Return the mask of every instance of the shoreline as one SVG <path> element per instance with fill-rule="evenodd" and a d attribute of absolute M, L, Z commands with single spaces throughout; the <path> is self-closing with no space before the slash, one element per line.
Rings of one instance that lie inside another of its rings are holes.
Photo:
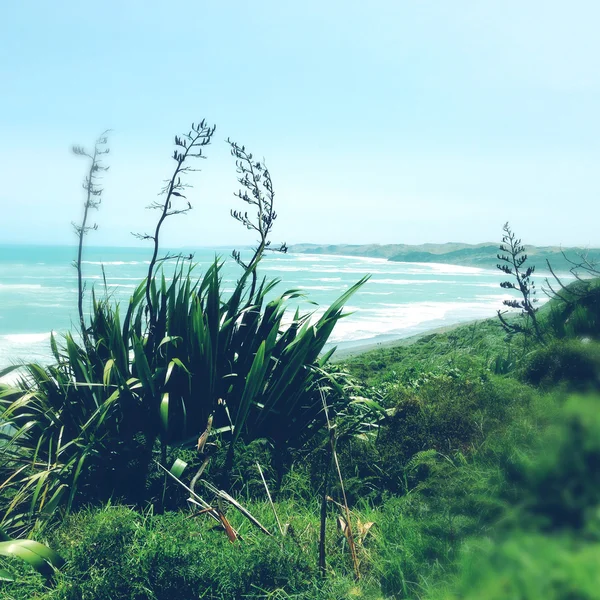
<path fill-rule="evenodd" d="M 426 337 L 448 333 L 459 328 L 487 321 L 488 319 L 474 319 L 470 320 L 431 328 L 417 333 L 413 333 L 405 337 L 398 337 L 394 339 L 378 342 L 373 341 L 351 345 L 350 347 L 339 347 L 339 345 L 330 360 L 331 363 L 339 363 L 368 353 L 372 351 L 397 347 L 405 347 L 413 344 Z M 17 369 L 0 378 L 0 385 L 12 385 L 18 377 L 19 370 Z M 9 366 L 0 366 L 0 370 Z"/>
<path fill-rule="evenodd" d="M 484 322 L 494 317 L 483 319 L 475 319 L 442 326 L 435 327 L 418 333 L 412 334 L 406 337 L 399 337 L 395 339 L 378 342 L 368 342 L 345 348 L 337 348 L 329 362 L 335 363 L 342 362 L 373 351 L 390 348 L 410 346 L 425 337 L 448 333 L 459 328 Z"/>

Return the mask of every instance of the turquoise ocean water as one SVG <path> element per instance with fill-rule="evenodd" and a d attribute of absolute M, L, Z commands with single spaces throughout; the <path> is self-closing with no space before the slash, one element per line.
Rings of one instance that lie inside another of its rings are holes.
<path fill-rule="evenodd" d="M 305 303 L 302 307 L 319 313 L 345 290 L 365 274 L 371 274 L 371 279 L 348 303 L 347 310 L 353 313 L 338 324 L 330 341 L 343 347 L 381 342 L 408 336 L 444 325 L 493 316 L 508 294 L 498 286 L 503 277 L 499 271 L 439 264 L 397 263 L 379 259 L 325 255 L 290 254 L 268 254 L 261 263 L 260 275 L 283 280 L 275 290 L 280 293 L 290 288 L 301 288 L 318 307 Z M 51 246 L 0 246 L 0 369 L 20 360 L 50 361 L 49 343 L 50 331 L 65 332 L 77 321 L 77 277 L 72 263 L 76 255 L 76 248 Z M 87 247 L 85 251 L 83 266 L 87 287 L 85 305 L 89 310 L 92 285 L 100 294 L 104 292 L 103 265 L 108 290 L 115 302 L 126 302 L 133 290 L 145 275 L 150 257 L 149 248 Z M 231 290 L 241 270 L 229 257 L 229 249 L 195 249 L 196 274 L 200 275 L 217 255 L 225 259 L 223 278 L 225 290 Z"/>

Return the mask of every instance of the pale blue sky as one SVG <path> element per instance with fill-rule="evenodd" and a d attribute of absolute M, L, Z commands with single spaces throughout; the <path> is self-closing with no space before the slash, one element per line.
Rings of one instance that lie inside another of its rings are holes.
<path fill-rule="evenodd" d="M 498 240 L 505 220 L 530 244 L 600 245 L 600 71 L 599 2 L 456 0 L 241 2 L 106 0 L 102 2 L 14 0 L 1 3 L 0 16 L 0 202 L 3 242 L 72 243 L 71 221 L 80 217 L 84 163 L 68 152 L 73 143 L 90 146 L 101 131 L 112 127 L 104 200 L 90 244 L 135 245 L 128 232 L 149 230 L 154 214 L 145 210 L 172 169 L 172 136 L 202 118 L 217 124 L 217 133 L 190 195 L 195 210 L 186 217 L 174 217 L 165 228 L 164 245 L 225 245 L 251 243 L 252 237 L 229 217 L 237 185 L 233 161 L 223 140 L 230 136 L 266 159 L 274 178 L 278 216 L 274 241 L 333 243 L 408 243 Z"/>

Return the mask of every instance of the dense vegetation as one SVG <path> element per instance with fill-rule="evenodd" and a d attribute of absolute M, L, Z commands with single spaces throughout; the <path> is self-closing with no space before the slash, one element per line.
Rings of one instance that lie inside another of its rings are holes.
<path fill-rule="evenodd" d="M 235 217 L 260 237 L 250 258 L 234 253 L 241 275 L 234 292 L 226 296 L 220 285 L 220 261 L 198 277 L 181 259 L 169 273 L 154 262 L 125 309 L 93 294 L 91 317 L 81 314 L 82 332 L 53 341 L 54 366 L 25 365 L 17 385 L 0 385 L 1 486 L 0 598 L 26 599 L 304 598 L 533 599 L 598 598 L 600 537 L 600 284 L 594 265 L 585 262 L 582 277 L 567 289 L 556 282 L 554 299 L 536 313 L 537 335 L 527 314 L 474 323 L 447 333 L 424 336 L 414 343 L 364 354 L 340 364 L 321 352 L 353 288 L 317 319 L 297 313 L 284 327 L 282 314 L 297 290 L 272 298 L 272 283 L 257 276 L 274 217 L 271 175 L 243 148 L 231 143 L 243 188 L 238 197 L 257 210 L 257 221 L 242 212 Z M 175 174 L 159 208 L 163 219 L 174 212 L 191 147 L 214 132 L 202 123 L 177 141 Z M 157 249 L 161 222 L 150 239 Z"/>

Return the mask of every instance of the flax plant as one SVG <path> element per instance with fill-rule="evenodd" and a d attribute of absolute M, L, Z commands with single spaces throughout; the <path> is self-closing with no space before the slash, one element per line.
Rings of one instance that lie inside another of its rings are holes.
<path fill-rule="evenodd" d="M 320 389 L 326 389 L 329 410 L 345 409 L 349 400 L 339 375 L 332 375 L 323 369 L 332 353 L 321 354 L 350 296 L 367 280 L 363 278 L 340 296 L 320 317 L 296 311 L 290 323 L 284 326 L 285 309 L 302 294 L 294 288 L 274 297 L 275 280 L 260 279 L 257 274 L 274 220 L 272 180 L 241 146 L 231 145 L 240 169 L 253 169 L 254 176 L 242 171 L 240 181 L 251 194 L 238 196 L 256 208 L 257 216 L 237 216 L 245 225 L 254 224 L 260 238 L 251 262 L 238 261 L 243 271 L 233 292 L 227 297 L 221 285 L 222 262 L 218 259 L 198 278 L 192 265 L 180 260 L 170 281 L 160 269 L 159 242 L 160 228 L 168 216 L 190 210 L 175 208 L 173 202 L 183 199 L 181 175 L 188 171 L 187 159 L 200 156 L 215 130 L 203 121 L 186 136 L 176 138 L 175 169 L 168 180 L 157 226 L 151 238 L 154 246 L 147 279 L 140 283 L 125 308 L 92 293 L 92 311 L 82 344 L 68 332 L 61 341 L 52 337 L 53 366 L 24 365 L 18 383 L 0 389 L 0 469 L 4 476 L 0 491 L 4 503 L 1 524 L 15 534 L 29 531 L 57 513 L 64 514 L 83 503 L 115 499 L 138 505 L 148 501 L 146 486 L 158 443 L 163 464 L 168 446 L 193 444 L 212 418 L 212 435 L 221 439 L 226 453 L 224 482 L 235 461 L 235 444 L 266 437 L 273 445 L 278 459 L 316 437 L 325 425 Z"/>

